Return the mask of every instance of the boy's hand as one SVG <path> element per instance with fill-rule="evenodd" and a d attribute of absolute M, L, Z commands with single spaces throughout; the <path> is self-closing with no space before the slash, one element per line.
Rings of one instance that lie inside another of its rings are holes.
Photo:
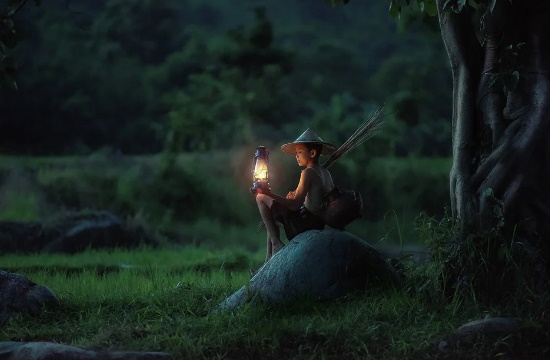
<path fill-rule="evenodd" d="M 287 199 L 294 199 L 295 197 L 295 193 L 294 191 L 290 191 L 286 196 Z"/>
<path fill-rule="evenodd" d="M 268 189 L 265 189 L 259 188 L 257 189 L 256 190 L 256 194 L 263 194 L 269 196 L 273 193 Z"/>

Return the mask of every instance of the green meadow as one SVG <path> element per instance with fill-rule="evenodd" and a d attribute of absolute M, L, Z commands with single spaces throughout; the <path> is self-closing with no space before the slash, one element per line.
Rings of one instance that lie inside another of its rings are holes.
<path fill-rule="evenodd" d="M 394 290 L 368 289 L 366 293 L 353 294 L 332 302 L 317 302 L 308 298 L 278 305 L 248 305 L 235 312 L 210 313 L 219 303 L 249 281 L 248 266 L 262 259 L 260 254 L 250 254 L 236 248 L 212 251 L 194 247 L 179 247 L 163 249 L 140 248 L 136 250 L 90 251 L 70 256 L 66 255 L 4 256 L 0 258 L 2 268 L 21 273 L 38 283 L 48 286 L 59 295 L 60 306 L 47 309 L 38 317 L 23 315 L 11 320 L 0 329 L 1 340 L 24 341 L 52 341 L 90 348 L 120 350 L 166 351 L 179 359 L 398 359 L 437 358 L 435 350 L 442 339 L 463 323 L 488 316 L 521 316 L 526 330 L 520 334 L 522 340 L 543 348 L 543 344 L 537 344 L 537 336 L 543 338 L 544 332 L 536 312 L 543 310 L 532 303 L 530 308 L 490 309 L 475 303 L 465 303 L 457 299 L 445 300 L 433 284 L 435 265 L 418 266 L 404 262 L 408 275 L 403 288 Z M 506 339 L 501 343 L 488 345 L 481 342 L 470 349 L 461 349 L 461 358 L 497 358 L 511 348 L 518 339 Z"/>
<path fill-rule="evenodd" d="M 4 156 L 0 159 L 1 195 L 0 218 L 5 221 L 40 221 L 51 228 L 56 226 L 56 215 L 79 211 L 108 210 L 122 217 L 128 229 L 141 229 L 158 240 L 153 246 L 138 246 L 133 249 L 92 249 L 76 254 L 4 254 L 0 256 L 0 269 L 23 274 L 36 283 L 50 287 L 60 298 L 59 306 L 45 309 L 38 318 L 24 314 L 13 318 L 0 329 L 0 341 L 50 341 L 97 349 L 163 351 L 179 359 L 425 359 L 445 358 L 436 352 L 438 345 L 458 327 L 471 320 L 497 316 L 519 317 L 523 320 L 521 333 L 494 344 L 480 341 L 472 346 L 452 350 L 446 358 L 507 358 L 548 353 L 548 329 L 546 311 L 547 299 L 528 295 L 505 307 L 491 307 L 460 295 L 446 297 L 440 285 L 444 248 L 454 231 L 442 208 L 439 214 L 429 215 L 413 204 L 430 204 L 442 189 L 437 188 L 448 169 L 447 159 L 373 159 L 364 174 L 349 170 L 344 161 L 333 171 L 336 179 L 346 178 L 350 187 L 360 183 L 368 214 L 347 229 L 373 245 L 392 247 L 397 251 L 413 246 L 433 255 L 429 261 L 415 262 L 411 253 L 389 259 L 405 278 L 401 289 L 371 288 L 331 302 L 300 299 L 289 303 L 273 305 L 249 304 L 234 312 L 211 313 L 219 303 L 249 281 L 249 268 L 257 268 L 264 259 L 265 234 L 255 230 L 259 220 L 253 199 L 248 192 L 250 155 L 243 151 L 230 153 L 184 154 L 171 159 L 164 155 L 136 157 L 115 157 L 111 154 L 100 152 L 88 157 L 51 158 L 20 158 Z M 274 186 L 278 192 L 293 180 L 280 178 Z M 433 187 L 421 185 L 411 190 L 411 185 L 422 179 Z M 285 159 L 274 156 L 273 163 L 284 163 Z"/>

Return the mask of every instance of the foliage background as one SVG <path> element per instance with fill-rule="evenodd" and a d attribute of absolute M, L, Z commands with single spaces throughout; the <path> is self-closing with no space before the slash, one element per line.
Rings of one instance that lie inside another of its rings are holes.
<path fill-rule="evenodd" d="M 16 29 L 25 38 L 10 52 L 18 61 L 18 92 L 5 92 L 0 95 L 0 153 L 17 157 L 4 157 L 0 176 L 4 195 L 0 207 L 4 219 L 30 220 L 63 210 L 107 209 L 128 217 L 143 217 L 153 225 L 179 234 L 197 230 L 197 224 L 246 227 L 259 221 L 252 197 L 248 194 L 250 161 L 256 145 L 267 145 L 271 151 L 272 187 L 281 194 L 295 187 L 299 172 L 292 158 L 279 155 L 277 148 L 311 126 L 324 140 L 340 145 L 372 110 L 386 102 L 387 120 L 385 131 L 331 167 L 336 183 L 361 190 L 365 201 L 365 220 L 352 227 L 363 236 L 376 241 L 391 233 L 391 228 L 406 226 L 420 210 L 440 216 L 447 201 L 450 142 L 450 73 L 435 20 L 403 11 L 397 24 L 387 13 L 387 5 L 384 1 L 354 2 L 336 8 L 318 1 L 244 1 L 153 0 L 61 1 L 25 7 L 17 14 Z"/>

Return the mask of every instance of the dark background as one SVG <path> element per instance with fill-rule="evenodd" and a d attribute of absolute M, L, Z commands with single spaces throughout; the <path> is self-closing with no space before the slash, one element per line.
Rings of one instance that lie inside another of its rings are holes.
<path fill-rule="evenodd" d="M 376 152 L 391 156 L 447 156 L 450 150 L 450 72 L 434 19 L 406 15 L 396 22 L 389 15 L 385 1 L 354 1 L 345 6 L 334 7 L 320 0 L 288 1 L 271 0 L 255 1 L 144 0 L 72 1 L 48 1 L 37 7 L 29 3 L 16 15 L 16 27 L 25 37 L 12 53 L 19 61 L 17 79 L 18 93 L 3 93 L 0 99 L 0 152 L 7 154 L 56 155 L 63 154 L 88 154 L 106 145 L 127 155 L 161 152 L 175 135 L 178 150 L 228 149 L 265 139 L 277 142 L 295 138 L 309 126 L 333 143 L 342 143 L 370 109 L 386 102 L 391 112 L 397 111 L 388 139 L 392 144 Z"/>

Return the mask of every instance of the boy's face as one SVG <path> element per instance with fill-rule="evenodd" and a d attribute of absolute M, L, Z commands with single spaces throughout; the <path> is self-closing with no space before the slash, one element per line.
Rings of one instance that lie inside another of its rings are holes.
<path fill-rule="evenodd" d="M 295 147 L 295 151 L 296 151 L 295 155 L 299 166 L 307 166 L 308 164 L 312 159 L 310 152 L 306 146 L 302 144 L 296 144 Z"/>

